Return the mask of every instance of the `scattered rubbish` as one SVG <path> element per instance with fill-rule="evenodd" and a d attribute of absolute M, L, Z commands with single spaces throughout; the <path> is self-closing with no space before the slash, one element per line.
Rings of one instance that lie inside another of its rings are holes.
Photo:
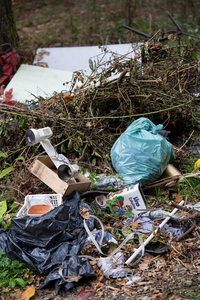
<path fill-rule="evenodd" d="M 0 248 L 3 248 L 8 257 L 22 260 L 42 275 L 47 275 L 41 288 L 45 286 L 49 283 L 55 283 L 55 287 L 56 293 L 64 295 L 67 290 L 76 286 L 76 282 L 66 282 L 71 275 L 84 276 L 89 276 L 94 275 L 94 271 L 89 262 L 84 258 L 77 257 L 87 238 L 87 233 L 84 228 L 83 219 L 79 213 L 82 206 L 85 207 L 92 216 L 93 212 L 89 206 L 85 203 L 80 201 L 80 195 L 75 191 L 69 196 L 63 199 L 63 203 L 48 213 L 41 216 L 40 218 L 27 216 L 13 217 L 11 223 L 12 229 L 6 231 L 0 229 Z M 90 230 L 94 229 L 94 218 L 87 219 L 89 220 L 84 220 Z M 62 265 L 62 275 L 60 277 L 58 265 Z"/>
<path fill-rule="evenodd" d="M 150 234 L 151 232 L 152 234 L 159 225 L 160 224 L 153 221 L 155 219 L 164 219 L 170 214 L 166 212 L 162 211 L 155 211 L 155 214 L 149 214 L 149 216 L 145 216 L 148 214 L 145 214 L 139 217 L 133 217 L 129 219 L 128 219 L 123 223 L 126 225 L 133 226 L 133 227 L 137 232 Z M 179 237 L 182 233 L 182 232 L 181 228 L 176 228 L 167 224 L 165 224 L 165 226 L 161 228 L 161 232 L 165 232 L 168 235 L 172 237 Z"/>
<path fill-rule="evenodd" d="M 49 127 L 46 127 L 38 130 L 32 129 L 28 129 L 26 132 L 26 139 L 29 144 L 33 145 L 40 142 L 43 147 L 49 156 L 40 156 L 35 159 L 32 164 L 30 168 L 31 173 L 33 174 L 49 186 L 53 190 L 58 193 L 60 193 L 64 196 L 69 195 L 75 190 L 84 192 L 90 187 L 91 181 L 80 173 L 79 167 L 75 164 L 71 165 L 68 159 L 62 154 L 58 154 L 54 147 L 51 144 L 49 140 L 53 133 Z"/>
<path fill-rule="evenodd" d="M 126 184 L 131 183 L 139 183 L 142 185 L 150 183 L 154 181 L 160 177 L 164 171 L 170 160 L 174 154 L 173 152 L 172 145 L 163 137 L 157 133 L 162 129 L 163 125 L 159 125 L 155 126 L 149 119 L 142 117 L 133 122 L 126 130 L 118 139 L 114 144 L 111 150 L 111 155 L 112 163 L 115 169 L 123 179 Z"/>
<path fill-rule="evenodd" d="M 12 89 L 13 89 L 13 95 L 12 99 L 25 104 L 28 104 L 28 101 L 31 101 L 40 97 L 46 98 L 52 96 L 55 92 L 59 93 L 63 88 L 63 83 L 71 82 L 72 80 L 73 73 L 67 71 L 57 70 L 49 68 L 42 68 L 38 66 L 35 66 L 22 64 L 19 68 L 14 76 L 7 86 L 6 85 L 5 93 Z M 64 86 L 70 91 L 70 83 Z"/>
<path fill-rule="evenodd" d="M 142 211 L 139 210 L 143 210 L 147 208 L 147 203 L 144 195 L 139 183 L 126 188 L 117 192 L 111 193 L 107 196 L 107 202 L 113 211 L 118 214 L 123 215 L 127 212 L 131 212 L 136 215 Z M 115 200 L 115 203 L 111 203 L 111 200 Z"/>
<path fill-rule="evenodd" d="M 162 130 L 158 133 L 161 135 L 166 138 L 168 137 L 168 136 L 171 132 L 166 130 Z"/>
<path fill-rule="evenodd" d="M 188 205 L 185 205 L 185 207 L 190 208 L 192 208 L 197 211 L 200 211 L 200 202 L 197 203 L 193 205 L 190 204 L 191 205 L 186 204 Z"/>
<path fill-rule="evenodd" d="M 101 269 L 105 277 L 110 278 L 115 278 L 126 277 L 128 273 L 132 274 L 132 270 L 124 267 L 125 259 L 124 255 L 122 252 L 118 252 L 118 253 L 114 255 L 111 258 L 111 256 L 104 258 L 100 258 L 97 264 Z"/>
<path fill-rule="evenodd" d="M 112 243 L 117 245 L 118 243 L 112 234 L 106 231 L 105 230 L 102 242 L 104 244 L 108 243 Z M 91 232 L 93 236 L 97 242 L 97 243 L 101 243 L 100 242 L 102 235 L 102 230 L 100 229 L 95 229 Z M 92 240 L 90 237 L 89 235 L 88 238 L 86 240 L 85 246 L 89 244 L 89 243 L 93 241 Z"/>
<path fill-rule="evenodd" d="M 120 189 L 124 184 L 123 180 L 119 178 L 116 176 L 107 176 L 104 174 L 100 174 L 99 177 L 99 181 L 95 181 L 94 184 L 95 184 L 99 187 L 97 188 L 106 188 L 110 186 L 110 187 Z"/>
<path fill-rule="evenodd" d="M 168 164 L 165 170 L 164 169 L 164 174 L 166 177 L 177 176 L 177 175 L 180 176 L 182 175 L 181 172 L 176 169 L 172 164 Z"/>
<path fill-rule="evenodd" d="M 95 67 L 99 62 L 104 63 L 108 63 L 110 60 L 110 52 L 114 53 L 115 57 L 123 55 L 129 53 L 127 59 L 135 58 L 135 54 L 136 53 L 132 51 L 136 44 L 129 43 L 131 44 L 121 44 L 105 45 L 100 48 L 99 46 L 70 47 L 43 48 L 37 49 L 37 53 L 33 63 L 37 63 L 39 57 L 39 62 L 47 63 L 48 67 L 53 69 L 66 71 L 75 72 L 79 70 L 84 72 L 86 74 L 91 75 L 91 68 Z M 48 52 L 48 56 L 42 56 Z M 76 59 L 71 59 L 71 57 L 76 57 Z M 139 48 L 139 50 L 135 52 L 141 52 Z"/>
<path fill-rule="evenodd" d="M 94 202 L 92 203 L 100 206 L 105 206 L 106 204 L 106 199 L 105 195 L 100 195 L 96 196 Z"/>
<path fill-rule="evenodd" d="M 28 129 L 26 132 L 26 139 L 28 143 L 32 146 L 38 143 L 39 141 L 41 145 L 42 145 L 46 152 L 53 162 L 57 169 L 57 173 L 59 178 L 67 182 L 67 181 L 71 180 L 75 182 L 74 177 L 77 177 L 80 171 L 79 167 L 76 165 L 71 165 L 68 159 L 63 155 L 59 155 L 55 149 L 50 142 L 49 138 L 53 135 L 53 133 L 50 127 L 44 127 L 46 128 L 38 129 Z"/>
<path fill-rule="evenodd" d="M 195 162 L 194 169 L 195 170 L 199 169 L 197 170 L 199 170 L 200 166 L 200 159 L 199 159 Z"/>
<path fill-rule="evenodd" d="M 45 214 L 51 210 L 52 206 L 49 204 L 39 204 L 35 205 L 32 205 L 28 210 L 27 215 L 32 216 L 39 217 L 43 215 L 44 214 Z"/>
<path fill-rule="evenodd" d="M 163 228 L 166 223 L 170 220 L 170 217 L 174 215 L 178 210 L 178 208 L 175 208 L 169 215 L 169 216 L 164 219 L 164 220 L 159 226 L 144 242 L 144 246 L 146 246 L 155 236 L 155 235 L 158 231 L 159 230 Z M 142 244 L 126 262 L 125 262 L 127 265 L 132 262 L 132 261 L 142 250 L 143 246 Z M 184 203 L 184 201 L 181 201 L 179 205 L 182 206 Z"/>
<path fill-rule="evenodd" d="M 39 194 L 35 195 L 28 195 L 25 197 L 25 201 L 23 206 L 20 209 L 17 214 L 17 216 L 21 216 L 26 215 L 28 214 L 28 210 L 34 205 L 39 205 L 44 204 L 51 205 L 53 209 L 54 208 L 57 207 L 62 204 L 62 195 L 60 194 Z"/>

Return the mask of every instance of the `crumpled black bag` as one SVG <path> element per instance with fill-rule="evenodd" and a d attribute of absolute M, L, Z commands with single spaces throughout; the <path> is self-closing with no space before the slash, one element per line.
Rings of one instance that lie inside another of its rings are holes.
<path fill-rule="evenodd" d="M 75 282 L 66 283 L 57 272 L 56 266 L 62 265 L 63 269 L 63 276 L 67 278 L 68 275 L 72 275 L 72 269 L 68 267 L 73 259 L 73 269 L 74 275 L 89 276 L 94 275 L 94 271 L 89 262 L 85 259 L 78 257 L 78 255 L 88 235 L 85 230 L 83 223 L 83 219 L 79 213 L 80 211 L 80 207 L 84 207 L 88 209 L 90 215 L 94 214 L 92 210 L 86 203 L 80 201 L 80 194 L 76 191 L 63 199 L 63 204 L 44 215 L 40 217 L 32 217 L 28 216 L 14 217 L 11 222 L 12 230 L 6 230 L 4 229 L 0 230 L 0 249 L 4 249 L 6 256 L 12 259 L 12 258 L 19 259 L 26 263 L 42 275 L 46 275 L 51 272 L 52 276 L 48 275 L 43 286 L 45 286 L 50 282 L 54 281 L 57 293 L 64 295 L 64 291 L 75 286 Z M 89 218 L 86 222 L 90 230 L 93 230 L 94 226 L 94 218 Z"/>

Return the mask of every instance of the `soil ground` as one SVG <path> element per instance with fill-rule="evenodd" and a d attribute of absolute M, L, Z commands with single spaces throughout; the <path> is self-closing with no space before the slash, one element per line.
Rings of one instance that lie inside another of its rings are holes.
<path fill-rule="evenodd" d="M 77 1 L 65 1 L 55 2 L 54 0 L 36 1 L 14 0 L 14 8 L 20 41 L 21 46 L 20 50 L 23 54 L 27 62 L 32 63 L 37 47 L 55 47 L 66 46 L 97 45 L 106 40 L 107 36 L 101 36 L 94 27 L 93 17 L 95 18 L 94 12 L 89 14 L 88 19 L 84 19 L 81 15 L 85 14 L 83 5 L 79 6 Z M 142 269 L 137 268 L 135 273 L 143 278 L 139 281 L 132 283 L 132 291 L 119 290 L 117 285 L 113 283 L 100 291 L 97 289 L 97 294 L 89 299 L 138 299 L 142 299 L 146 300 L 155 299 L 174 299 L 178 300 L 183 299 L 200 299 L 200 248 L 198 232 L 198 228 L 196 228 L 196 234 L 179 243 L 174 243 L 170 251 L 156 259 L 151 256 L 151 265 Z M 36 293 L 32 299 L 51 300 L 59 300 L 64 298 L 55 294 L 54 288 L 50 287 L 49 289 L 45 289 Z M 92 282 L 86 281 L 78 290 L 78 291 L 92 285 Z M 73 293 L 69 293 L 67 300 L 80 299 Z M 117 34 L 109 38 L 111 43 L 117 42 Z M 124 34 L 124 41 L 129 42 L 129 35 Z M 89 296 L 85 295 L 82 299 L 86 300 Z M 112 28 L 112 24 L 107 24 L 108 28 Z M 77 20 L 79 13 L 81 20 Z M 111 36 L 109 31 L 107 35 Z"/>

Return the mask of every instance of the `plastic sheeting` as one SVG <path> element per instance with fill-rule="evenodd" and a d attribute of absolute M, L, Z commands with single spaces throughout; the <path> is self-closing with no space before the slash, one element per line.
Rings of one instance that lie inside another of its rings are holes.
<path fill-rule="evenodd" d="M 93 212 L 89 206 L 85 203 L 80 201 L 80 194 L 76 191 L 69 196 L 63 199 L 63 204 L 44 215 L 40 217 L 21 216 L 13 218 L 11 223 L 12 229 L 8 231 L 4 229 L 0 230 L 0 249 L 4 249 L 6 255 L 10 258 L 20 259 L 36 270 L 38 272 L 43 275 L 49 274 L 46 278 L 42 287 L 53 281 L 55 285 L 56 292 L 62 295 L 65 295 L 65 291 L 71 288 L 75 287 L 76 282 L 66 282 L 59 274 L 56 267 L 62 264 L 63 272 L 63 276 L 65 279 L 69 275 L 89 276 L 94 275 L 94 271 L 91 265 L 86 259 L 78 257 L 79 252 L 83 246 L 88 235 L 87 234 L 84 228 L 83 219 L 79 213 L 81 207 L 87 208 L 89 213 L 93 215 Z M 86 223 L 90 230 L 93 230 L 94 226 L 94 219 L 90 218 Z"/>
<path fill-rule="evenodd" d="M 123 179 L 126 184 L 131 183 L 139 183 L 142 185 L 150 183 L 154 181 L 160 177 L 168 164 L 171 158 L 174 154 L 173 151 L 172 146 L 164 137 L 157 133 L 161 131 L 163 125 L 160 124 L 156 126 L 149 119 L 142 117 L 132 123 L 126 130 L 117 140 L 114 144 L 111 150 L 111 155 L 112 163 L 115 169 Z"/>

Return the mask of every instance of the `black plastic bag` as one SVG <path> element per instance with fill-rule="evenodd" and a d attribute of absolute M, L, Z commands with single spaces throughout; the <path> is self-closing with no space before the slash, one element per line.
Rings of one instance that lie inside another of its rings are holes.
<path fill-rule="evenodd" d="M 70 269 L 66 267 L 73 256 L 74 266 L 74 272 L 78 276 L 81 269 L 80 264 L 82 263 L 86 269 L 84 276 L 90 276 L 94 274 L 94 270 L 86 259 L 78 259 L 78 255 L 88 235 L 85 230 L 83 223 L 83 219 L 79 213 L 80 211 L 80 207 L 84 207 L 88 209 L 90 215 L 94 213 L 86 203 L 80 201 L 80 196 L 77 191 L 63 199 L 63 204 L 44 215 L 40 217 L 21 216 L 13 218 L 11 223 L 12 229 L 10 230 L 0 230 L 0 248 L 4 249 L 6 256 L 12 259 L 13 258 L 22 260 L 42 275 L 46 275 L 50 272 L 56 274 L 56 270 L 53 270 L 59 265 L 63 265 L 63 272 L 65 271 L 64 275 L 67 277 L 67 273 Z M 73 287 L 74 283 L 67 284 L 63 279 L 58 279 L 55 275 L 55 285 L 60 287 L 56 289 L 59 292 L 61 290 L 60 286 L 56 281 L 58 280 L 67 289 Z M 86 222 L 90 230 L 93 230 L 94 226 L 94 218 L 89 218 Z M 53 277 L 47 277 L 51 282 Z M 45 285 L 48 283 L 46 278 Z"/>

